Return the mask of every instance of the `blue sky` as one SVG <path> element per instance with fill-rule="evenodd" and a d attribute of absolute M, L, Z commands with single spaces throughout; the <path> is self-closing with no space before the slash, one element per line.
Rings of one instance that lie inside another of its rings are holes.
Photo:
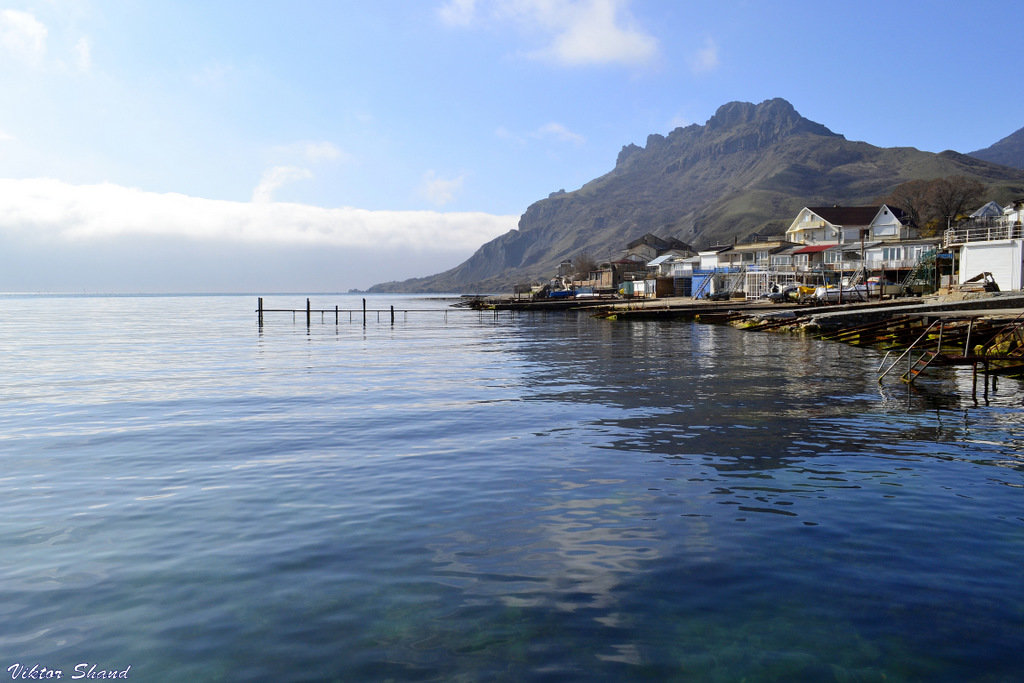
<path fill-rule="evenodd" d="M 981 149 L 1024 126 L 1024 90 L 1019 85 L 1020 49 L 1012 37 L 1024 14 L 1016 2 L 816 2 L 568 0 L 183 1 L 0 1 L 0 290 L 177 291 L 339 290 L 437 272 L 459 263 L 485 241 L 512 228 L 528 205 L 559 189 L 571 190 L 612 169 L 620 147 L 693 123 L 703 124 L 723 103 L 784 97 L 802 114 L 853 140 L 937 151 Z"/>

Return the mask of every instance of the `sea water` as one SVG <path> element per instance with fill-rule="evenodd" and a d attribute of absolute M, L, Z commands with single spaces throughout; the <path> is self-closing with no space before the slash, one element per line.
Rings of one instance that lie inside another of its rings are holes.
<path fill-rule="evenodd" d="M 1017 681 L 1024 644 L 1024 421 L 1018 381 L 1002 379 L 986 399 L 971 400 L 971 373 L 946 368 L 910 390 L 897 380 L 878 384 L 879 352 L 845 345 L 687 322 L 609 322 L 585 315 L 471 312 L 436 298 L 368 297 L 365 320 L 360 297 L 315 295 L 308 327 L 303 295 L 265 297 L 266 308 L 297 308 L 299 313 L 268 312 L 258 327 L 255 296 L 79 297 L 7 295 L 0 302 L 0 666 L 12 679 L 55 670 L 68 679 L 111 674 L 142 681 L 660 680 Z"/>

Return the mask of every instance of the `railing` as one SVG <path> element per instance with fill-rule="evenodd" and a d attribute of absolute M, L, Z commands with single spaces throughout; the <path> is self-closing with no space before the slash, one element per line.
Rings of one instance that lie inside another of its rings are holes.
<path fill-rule="evenodd" d="M 961 225 L 946 230 L 943 236 L 943 243 L 944 247 L 971 243 L 1024 238 L 1024 232 L 1020 223 L 1016 222 L 1012 224 L 1006 223 L 992 223 Z"/>

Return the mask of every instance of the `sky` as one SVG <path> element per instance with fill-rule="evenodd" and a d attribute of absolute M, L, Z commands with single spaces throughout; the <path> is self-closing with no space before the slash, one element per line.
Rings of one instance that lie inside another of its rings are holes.
<path fill-rule="evenodd" d="M 1021 5 L 1018 1 L 842 2 L 726 0 L 216 0 L 0 0 L 0 292 L 336 292 L 441 272 L 467 259 L 481 244 L 512 229 L 529 205 L 560 189 L 571 191 L 613 169 L 620 148 L 689 124 L 703 124 L 726 102 L 785 98 L 804 116 L 854 140 L 933 151 L 981 149 L 1024 127 L 1024 90 L 1019 83 Z"/>

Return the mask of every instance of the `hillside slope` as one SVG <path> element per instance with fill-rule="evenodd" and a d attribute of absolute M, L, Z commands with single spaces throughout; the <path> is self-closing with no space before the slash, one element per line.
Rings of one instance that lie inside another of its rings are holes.
<path fill-rule="evenodd" d="M 1019 169 L 1024 169 L 1024 127 L 987 148 L 969 153 L 970 156 L 987 161 Z"/>

